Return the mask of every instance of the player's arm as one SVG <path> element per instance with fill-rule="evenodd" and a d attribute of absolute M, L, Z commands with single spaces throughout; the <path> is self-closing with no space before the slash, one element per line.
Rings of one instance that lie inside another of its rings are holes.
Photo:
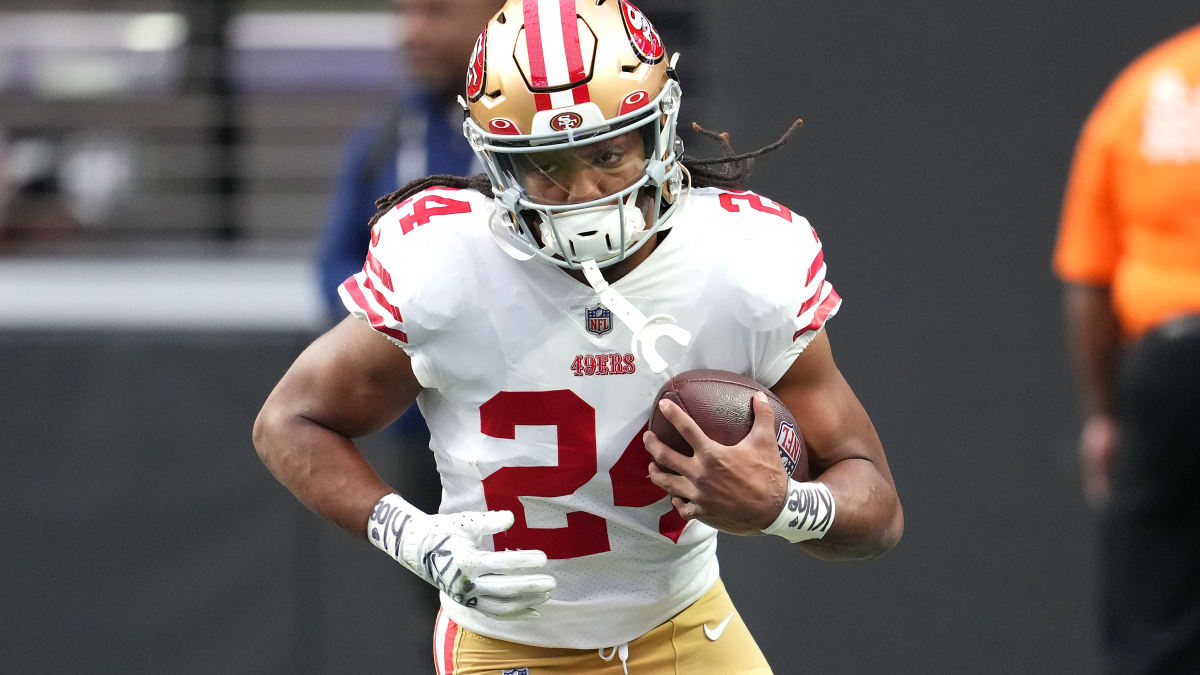
<path fill-rule="evenodd" d="M 252 437 L 259 456 L 273 475 L 311 510 L 359 536 L 365 536 L 369 516 L 377 502 L 392 491 L 357 450 L 352 439 L 381 429 L 394 420 L 414 401 L 421 388 L 414 375 L 407 354 L 361 320 L 349 317 L 312 343 L 297 359 L 269 396 L 255 422 Z"/>
<path fill-rule="evenodd" d="M 394 420 L 413 402 L 421 389 L 406 353 L 361 320 L 350 317 L 321 337 L 303 352 L 269 396 L 254 425 L 253 440 L 259 455 L 272 474 L 310 509 L 355 534 L 361 536 L 458 603 L 498 619 L 511 620 L 538 616 L 536 606 L 546 601 L 555 586 L 554 577 L 536 572 L 546 564 L 546 555 L 539 551 L 489 551 L 479 548 L 484 537 L 505 530 L 513 524 L 513 513 L 504 511 L 427 515 L 390 490 L 355 447 L 352 438 L 379 430 Z"/>
<path fill-rule="evenodd" d="M 652 432 L 646 432 L 645 445 L 656 462 L 649 467 L 650 479 L 672 495 L 674 505 L 683 517 L 699 519 L 719 529 L 736 534 L 780 533 L 822 559 L 857 559 L 881 556 L 893 547 L 903 532 L 903 513 L 882 446 L 869 417 L 835 365 L 826 334 L 821 331 L 772 389 L 797 419 L 808 447 L 810 468 L 816 479 L 801 484 L 785 475 L 779 461 L 774 430 L 774 415 L 765 399 L 752 401 L 756 419 L 749 435 L 735 446 L 723 446 L 708 438 L 682 409 L 667 400 L 661 411 L 696 452 L 690 458 L 663 444 Z"/>
<path fill-rule="evenodd" d="M 827 487 L 837 508 L 831 526 L 822 538 L 799 542 L 800 546 L 814 556 L 825 559 L 851 559 L 877 557 L 891 549 L 901 537 L 904 525 L 902 508 L 881 442 L 867 413 L 835 364 L 827 335 L 823 330 L 798 357 L 786 373 L 772 389 L 794 415 L 803 433 L 809 455 L 809 466 L 815 481 Z"/>

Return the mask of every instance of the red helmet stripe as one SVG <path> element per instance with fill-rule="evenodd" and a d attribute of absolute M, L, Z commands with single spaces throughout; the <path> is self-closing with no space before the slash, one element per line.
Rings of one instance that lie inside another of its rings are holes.
<path fill-rule="evenodd" d="M 524 0 L 523 8 L 527 48 L 532 80 L 531 85 L 536 88 L 545 88 L 547 84 L 545 60 L 543 54 L 541 28 L 539 19 L 538 0 Z"/>
<path fill-rule="evenodd" d="M 579 82 L 585 78 L 586 74 L 581 51 L 580 37 L 579 36 L 575 0 L 559 0 L 560 16 L 564 47 L 568 70 L 568 82 L 572 83 Z"/>
<path fill-rule="evenodd" d="M 568 68 L 569 82 L 581 82 L 587 75 L 582 55 L 582 49 L 579 36 L 576 4 L 575 0 L 559 0 L 565 52 Z M 587 84 L 581 84 L 573 89 L 574 103 L 578 104 L 590 102 L 590 93 Z"/>
<path fill-rule="evenodd" d="M 534 89 L 560 87 L 585 79 L 586 74 L 579 34 L 576 4 L 576 0 L 524 0 L 523 9 L 531 85 Z M 535 92 L 535 105 L 539 111 L 590 101 L 590 93 L 585 83 L 572 89 L 569 95 L 565 92 L 549 94 Z"/>

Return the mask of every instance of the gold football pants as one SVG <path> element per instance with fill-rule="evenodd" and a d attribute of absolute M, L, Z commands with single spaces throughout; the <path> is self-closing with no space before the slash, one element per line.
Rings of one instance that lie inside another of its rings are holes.
<path fill-rule="evenodd" d="M 688 675 L 771 674 L 770 668 L 733 604 L 722 582 L 718 580 L 702 597 L 675 616 L 624 646 L 586 650 L 530 646 L 480 635 L 457 625 L 440 611 L 435 628 L 434 656 L 438 675 L 573 675 L 577 674 L 630 675 Z"/>

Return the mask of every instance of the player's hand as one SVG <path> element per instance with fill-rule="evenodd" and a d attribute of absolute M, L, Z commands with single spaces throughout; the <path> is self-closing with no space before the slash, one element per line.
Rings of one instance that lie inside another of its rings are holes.
<path fill-rule="evenodd" d="M 1087 501 L 1094 507 L 1101 507 L 1106 503 L 1111 492 L 1111 468 L 1119 437 L 1117 425 L 1111 417 L 1106 415 L 1094 415 L 1087 419 L 1082 429 L 1080 439 L 1080 465 L 1083 489 Z"/>
<path fill-rule="evenodd" d="M 535 572 L 545 566 L 547 559 L 543 551 L 527 550 L 494 552 L 480 549 L 479 545 L 483 537 L 501 532 L 512 526 L 514 519 L 511 511 L 465 512 L 441 515 L 426 515 L 395 495 L 388 495 L 377 504 L 368 523 L 368 537 L 370 541 L 458 603 L 475 609 L 494 619 L 517 620 L 540 616 L 535 607 L 547 601 L 557 582 L 551 575 Z"/>
<path fill-rule="evenodd" d="M 691 458 L 663 443 L 651 430 L 643 435 L 645 447 L 654 460 L 649 466 L 649 478 L 656 485 L 668 492 L 677 511 L 685 519 L 696 519 L 724 532 L 740 535 L 757 535 L 774 521 L 783 507 L 789 479 L 780 463 L 776 442 L 774 413 L 763 394 L 759 393 L 752 398 L 754 422 L 748 435 L 738 444 L 731 446 L 722 445 L 708 437 L 682 408 L 665 398 L 660 403 L 661 412 L 695 451 Z"/>

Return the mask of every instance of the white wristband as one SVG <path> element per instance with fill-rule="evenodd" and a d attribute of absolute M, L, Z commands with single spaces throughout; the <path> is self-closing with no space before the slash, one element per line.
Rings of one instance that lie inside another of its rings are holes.
<path fill-rule="evenodd" d="M 824 484 L 817 482 L 799 482 L 789 478 L 787 494 L 783 508 L 773 523 L 761 531 L 765 534 L 777 535 L 794 543 L 821 538 L 827 533 L 833 522 L 836 509 L 831 491 Z"/>

